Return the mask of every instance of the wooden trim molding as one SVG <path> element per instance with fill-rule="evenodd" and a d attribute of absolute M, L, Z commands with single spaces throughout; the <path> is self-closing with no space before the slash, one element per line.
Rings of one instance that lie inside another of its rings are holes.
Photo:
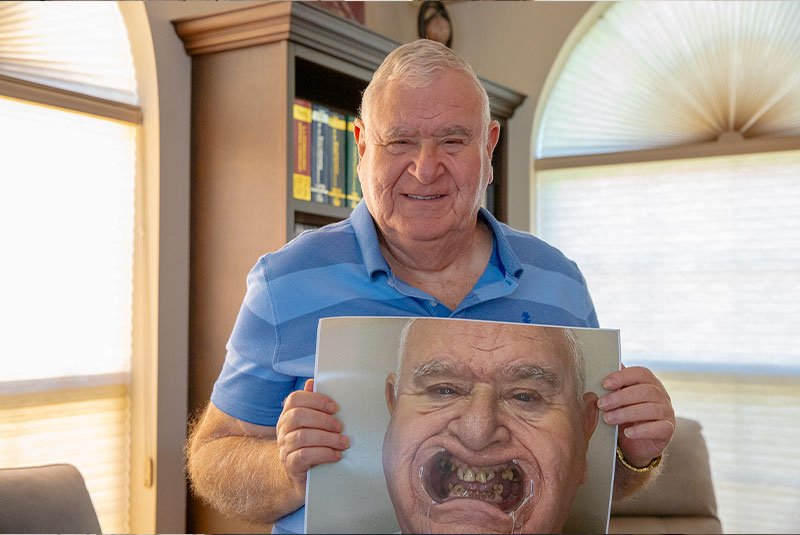
<path fill-rule="evenodd" d="M 385 56 L 400 44 L 358 24 L 303 2 L 269 2 L 204 16 L 180 19 L 173 21 L 177 33 L 183 41 L 187 55 L 196 55 L 288 40 L 343 59 L 373 70 L 378 66 Z"/>
<path fill-rule="evenodd" d="M 400 44 L 357 23 L 340 17 L 306 2 L 269 2 L 198 17 L 178 19 L 173 22 L 176 32 L 182 40 L 187 54 L 193 56 L 277 42 L 286 40 L 372 71 L 376 70 L 387 54 Z M 481 79 L 489 95 L 492 114 L 503 118 L 510 118 L 514 111 L 525 99 L 525 95 L 490 81 Z"/>
<path fill-rule="evenodd" d="M 491 115 L 502 117 L 507 119 L 512 117 L 514 112 L 524 101 L 527 95 L 505 87 L 491 81 L 482 78 L 480 79 L 486 90 L 489 97 Z"/>
<path fill-rule="evenodd" d="M 704 158 L 708 157 L 796 150 L 800 150 L 800 136 L 752 138 L 739 142 L 726 143 L 713 141 L 672 147 L 600 154 L 543 158 L 534 161 L 535 171 L 557 169 L 611 165 L 680 159 Z"/>
<path fill-rule="evenodd" d="M 0 75 L 0 95 L 20 100 L 27 101 L 72 111 L 79 112 L 128 123 L 141 124 L 143 115 L 140 107 L 87 95 L 15 78 Z"/>
<path fill-rule="evenodd" d="M 187 54 L 191 56 L 241 48 L 285 40 L 289 37 L 291 6 L 290 2 L 276 2 L 246 7 L 204 16 L 179 19 L 172 21 L 176 32 L 183 42 Z"/>

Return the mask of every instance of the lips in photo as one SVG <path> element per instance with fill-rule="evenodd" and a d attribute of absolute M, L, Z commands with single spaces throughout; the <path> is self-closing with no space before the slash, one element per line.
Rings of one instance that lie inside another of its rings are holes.
<path fill-rule="evenodd" d="M 451 500 L 467 498 L 479 500 L 494 505 L 507 514 L 517 509 L 525 500 L 531 492 L 527 484 L 529 479 L 516 461 L 512 459 L 507 462 L 485 466 L 475 466 L 464 462 L 445 450 L 441 450 L 433 456 L 421 472 L 427 492 L 436 503 L 443 503 Z"/>

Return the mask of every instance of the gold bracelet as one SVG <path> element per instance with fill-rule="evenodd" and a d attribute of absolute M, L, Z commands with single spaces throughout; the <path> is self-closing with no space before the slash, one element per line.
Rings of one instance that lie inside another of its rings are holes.
<path fill-rule="evenodd" d="M 650 461 L 650 462 L 647 466 L 640 468 L 632 465 L 626 461 L 623 455 L 621 448 L 618 445 L 616 449 L 617 453 L 617 456 L 622 464 L 627 468 L 635 472 L 640 473 L 649 471 L 654 469 L 659 466 L 663 455 L 660 455 Z"/>

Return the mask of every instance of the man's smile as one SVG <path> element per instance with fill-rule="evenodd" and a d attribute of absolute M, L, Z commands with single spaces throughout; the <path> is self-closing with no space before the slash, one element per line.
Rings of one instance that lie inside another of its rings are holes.
<path fill-rule="evenodd" d="M 424 196 L 420 195 L 406 194 L 407 197 L 418 200 L 428 200 L 437 199 L 443 196 L 441 195 L 436 195 Z"/>
<path fill-rule="evenodd" d="M 526 498 L 526 479 L 526 474 L 514 459 L 506 462 L 484 466 L 474 466 L 460 460 L 444 449 L 435 454 L 423 469 L 422 474 L 427 492 L 435 502 L 442 503 L 454 499 L 471 498 L 497 506 L 503 513 L 508 513 L 518 508 Z"/>

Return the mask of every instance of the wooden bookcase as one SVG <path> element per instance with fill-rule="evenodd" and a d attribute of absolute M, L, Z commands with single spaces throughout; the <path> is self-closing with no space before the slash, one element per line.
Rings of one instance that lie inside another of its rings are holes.
<path fill-rule="evenodd" d="M 362 92 L 376 68 L 397 43 L 362 26 L 304 2 L 273 2 L 233 7 L 230 11 L 174 21 L 175 29 L 192 61 L 191 216 L 189 407 L 193 413 L 205 406 L 225 357 L 225 347 L 244 295 L 244 278 L 261 254 L 278 249 L 294 236 L 296 224 L 324 225 L 347 217 L 350 209 L 297 200 L 292 197 L 292 104 L 297 96 L 355 116 Z M 493 117 L 501 123 L 501 137 L 493 159 L 494 182 L 488 195 L 488 206 L 501 221 L 506 217 L 507 121 L 525 97 L 521 94 L 485 80 Z M 188 529 L 192 532 L 247 531 L 247 526 L 232 524 L 192 499 L 189 509 Z"/>

